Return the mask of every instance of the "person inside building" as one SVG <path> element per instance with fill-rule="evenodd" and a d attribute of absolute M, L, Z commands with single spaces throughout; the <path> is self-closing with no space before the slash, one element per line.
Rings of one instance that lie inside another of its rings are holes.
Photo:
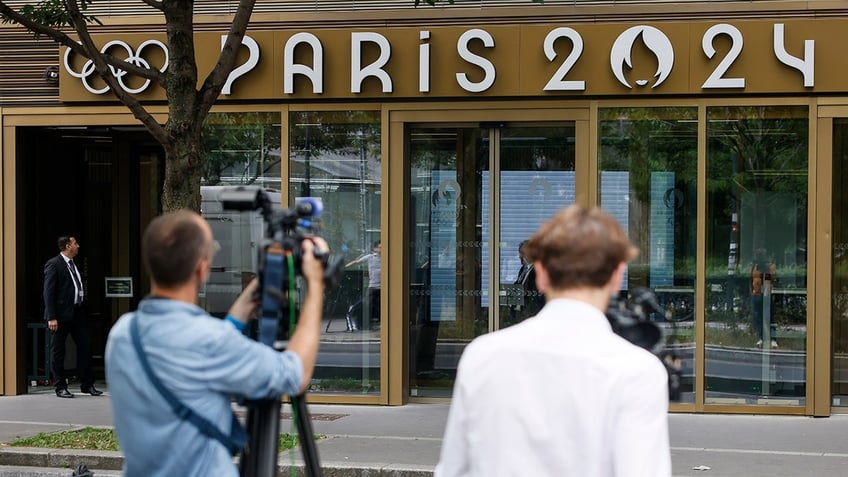
<path fill-rule="evenodd" d="M 208 223 L 195 212 L 179 211 L 159 216 L 150 223 L 142 237 L 142 261 L 151 278 L 151 294 L 139 303 L 137 311 L 122 315 L 108 335 L 105 360 L 117 439 L 124 454 L 123 476 L 238 476 L 232 457 L 239 441 L 244 442 L 246 433 L 234 416 L 231 406 L 232 396 L 258 399 L 300 395 L 310 382 L 318 352 L 324 289 L 323 266 L 313 253 L 328 250 L 325 240 L 315 237 L 303 241 L 302 271 L 307 286 L 297 325 L 283 353 L 241 334 L 256 308 L 258 282 L 254 279 L 235 301 L 225 319 L 214 318 L 197 306 L 198 292 L 208 278 L 214 255 L 218 247 Z M 188 412 L 176 415 L 174 402 L 182 405 Z"/>
<path fill-rule="evenodd" d="M 621 290 L 627 263 L 638 254 L 618 221 L 600 209 L 571 206 L 544 223 L 526 244 L 527 257 L 533 261 L 539 287 L 548 300 L 539 314 L 511 327 L 478 337 L 468 345 L 461 356 L 439 460 L 435 470 L 435 477 L 481 476 L 632 477 L 670 477 L 671 465 L 668 429 L 668 375 L 661 361 L 649 351 L 636 346 L 614 333 L 604 313 L 611 295 Z"/>
<path fill-rule="evenodd" d="M 515 280 L 514 284 L 520 286 L 522 295 L 521 304 L 513 305 L 511 310 L 512 324 L 522 321 L 527 318 L 535 315 L 541 309 L 544 304 L 544 295 L 538 289 L 536 283 L 536 274 L 533 263 L 527 258 L 526 246 L 528 241 L 524 240 L 519 245 L 518 250 L 518 254 L 521 265 Z"/>

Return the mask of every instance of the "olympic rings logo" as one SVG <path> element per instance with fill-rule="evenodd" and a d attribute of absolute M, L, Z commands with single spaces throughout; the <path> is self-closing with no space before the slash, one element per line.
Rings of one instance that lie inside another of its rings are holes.
<path fill-rule="evenodd" d="M 142 43 L 135 52 L 127 43 L 120 40 L 112 40 L 104 45 L 99 52 L 104 54 L 114 46 L 122 47 L 126 53 L 125 61 L 141 68 L 151 68 L 150 63 L 142 57 L 143 51 L 147 46 L 156 46 L 161 49 L 165 57 L 163 66 L 158 70 L 163 73 L 169 65 L 169 54 L 166 45 L 158 40 L 148 40 Z M 72 76 L 81 80 L 84 87 L 93 94 L 104 94 L 111 88 L 107 85 L 100 89 L 93 87 L 89 82 L 90 77 L 95 71 L 94 61 L 90 59 L 83 65 L 81 71 L 77 72 L 71 67 L 69 60 L 72 50 L 67 48 L 64 55 L 64 68 Z M 151 83 L 151 79 L 146 79 L 140 87 L 134 89 L 123 82 L 128 72 L 109 65 L 110 70 L 124 91 L 131 94 L 137 94 L 143 92 Z"/>

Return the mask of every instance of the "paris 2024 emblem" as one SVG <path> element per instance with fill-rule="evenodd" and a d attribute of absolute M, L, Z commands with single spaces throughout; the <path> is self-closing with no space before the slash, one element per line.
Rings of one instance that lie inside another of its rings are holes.
<path fill-rule="evenodd" d="M 645 46 L 657 57 L 658 68 L 654 76 L 656 80 L 651 87 L 656 88 L 665 81 L 672 71 L 674 60 L 674 52 L 672 44 L 666 35 L 658 29 L 650 26 L 641 25 L 629 28 L 619 35 L 612 47 L 610 57 L 610 63 L 612 71 L 618 81 L 628 88 L 633 88 L 625 77 L 624 64 L 629 68 L 633 67 L 631 56 L 634 44 L 640 35 Z M 649 79 L 638 79 L 634 82 L 639 86 L 645 86 L 649 83 Z"/>

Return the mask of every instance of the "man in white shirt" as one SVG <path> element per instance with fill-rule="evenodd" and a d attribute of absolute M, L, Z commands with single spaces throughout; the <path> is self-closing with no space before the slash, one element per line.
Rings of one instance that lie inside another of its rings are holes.
<path fill-rule="evenodd" d="M 460 362 L 439 462 L 434 477 L 474 476 L 593 477 L 670 477 L 671 471 L 667 410 L 668 406 L 667 372 L 657 357 L 615 334 L 604 314 L 611 295 L 620 292 L 627 263 L 638 255 L 617 220 L 601 210 L 571 206 L 544 223 L 527 244 L 527 254 L 534 263 L 538 289 L 546 295 L 547 303 L 538 315 L 512 327 L 476 338 L 465 350 Z"/>

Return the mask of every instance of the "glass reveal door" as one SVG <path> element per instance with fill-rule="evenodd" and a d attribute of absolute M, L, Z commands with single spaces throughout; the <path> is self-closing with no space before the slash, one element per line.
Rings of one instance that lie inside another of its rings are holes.
<path fill-rule="evenodd" d="M 477 336 L 531 317 L 543 299 L 536 291 L 530 270 L 522 266 L 518 253 L 518 244 L 533 233 L 541 222 L 559 208 L 574 202 L 574 127 L 571 123 L 551 125 L 458 125 L 421 125 L 407 127 L 409 251 L 409 394 L 414 397 L 450 397 L 458 361 L 464 347 Z"/>
<path fill-rule="evenodd" d="M 832 372 L 832 405 L 836 407 L 848 407 L 848 220 L 844 212 L 848 206 L 848 190 L 843 186 L 848 178 L 848 118 L 836 118 L 833 122 L 833 180 L 832 229 L 833 233 L 832 268 Z"/>
<path fill-rule="evenodd" d="M 748 107 L 707 107 L 707 268 L 705 324 L 705 404 L 730 405 L 805 406 L 806 402 L 807 369 L 807 248 L 809 120 L 807 106 L 752 106 Z"/>
<path fill-rule="evenodd" d="M 622 296 L 641 287 L 648 287 L 656 292 L 659 304 L 667 310 L 666 317 L 653 312 L 650 318 L 662 328 L 666 348 L 681 361 L 680 403 L 695 403 L 695 339 L 696 329 L 695 296 L 695 263 L 697 232 L 697 109 L 692 107 L 614 108 L 599 109 L 599 169 L 598 184 L 601 206 L 619 220 L 627 231 L 630 239 L 640 250 L 639 257 L 629 264 L 621 292 Z"/>

